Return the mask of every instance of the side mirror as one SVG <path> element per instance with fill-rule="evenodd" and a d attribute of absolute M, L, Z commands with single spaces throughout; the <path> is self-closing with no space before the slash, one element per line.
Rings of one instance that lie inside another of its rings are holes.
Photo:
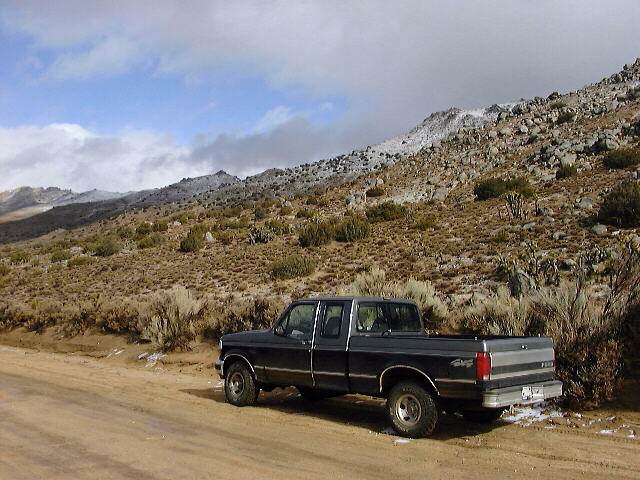
<path fill-rule="evenodd" d="M 285 335 L 285 331 L 283 326 L 281 325 L 277 325 L 274 329 L 274 334 L 279 336 L 283 336 Z"/>

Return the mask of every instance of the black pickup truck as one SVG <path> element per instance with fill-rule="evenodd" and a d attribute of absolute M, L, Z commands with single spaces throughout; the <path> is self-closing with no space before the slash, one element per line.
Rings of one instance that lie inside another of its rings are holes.
<path fill-rule="evenodd" d="M 236 333 L 223 336 L 220 341 L 220 357 L 215 365 L 224 381 L 227 401 L 236 406 L 254 405 L 261 390 L 269 391 L 276 387 L 295 386 L 305 398 L 312 400 L 347 394 L 362 394 L 386 398 L 388 415 L 392 426 L 399 435 L 415 438 L 431 434 L 436 426 L 440 411 L 461 412 L 468 421 L 489 422 L 497 419 L 505 408 L 511 405 L 532 403 L 562 395 L 562 383 L 555 379 L 555 363 L 552 339 L 547 337 L 523 337 L 426 334 L 416 304 L 404 299 L 361 297 L 328 297 L 296 300 L 286 309 L 271 329 Z"/>

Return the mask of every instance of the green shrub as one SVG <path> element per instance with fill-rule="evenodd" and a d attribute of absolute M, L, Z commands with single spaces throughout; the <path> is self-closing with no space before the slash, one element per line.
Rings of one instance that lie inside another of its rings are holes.
<path fill-rule="evenodd" d="M 101 257 L 106 257 L 111 256 L 119 252 L 120 247 L 114 239 L 106 237 L 97 241 L 93 247 L 94 255 Z"/>
<path fill-rule="evenodd" d="M 126 226 L 121 226 L 116 229 L 116 235 L 121 239 L 127 239 L 132 237 L 133 235 L 132 229 Z"/>
<path fill-rule="evenodd" d="M 253 245 L 257 243 L 266 243 L 272 240 L 274 236 L 274 232 L 268 227 L 264 225 L 253 225 L 249 231 L 249 235 L 248 240 L 250 245 Z"/>
<path fill-rule="evenodd" d="M 556 109 L 561 109 L 566 107 L 567 105 L 566 103 L 559 101 L 557 102 L 555 102 L 549 105 L 549 108 L 553 110 Z"/>
<path fill-rule="evenodd" d="M 508 243 L 510 240 L 510 236 L 507 231 L 503 230 L 501 230 L 491 237 L 491 241 L 495 243 Z"/>
<path fill-rule="evenodd" d="M 277 235 L 290 233 L 291 229 L 289 225 L 279 220 L 273 219 L 264 224 Z"/>
<path fill-rule="evenodd" d="M 365 218 L 354 216 L 340 222 L 335 229 L 334 235 L 337 241 L 344 242 L 351 242 L 363 239 L 369 236 L 371 228 L 369 223 Z"/>
<path fill-rule="evenodd" d="M 292 212 L 292 208 L 288 206 L 283 206 L 280 208 L 279 215 L 282 216 L 287 216 L 291 214 Z"/>
<path fill-rule="evenodd" d="M 190 234 L 181 240 L 179 250 L 182 252 L 196 252 L 202 248 L 204 241 L 202 235 L 196 235 Z"/>
<path fill-rule="evenodd" d="M 137 244 L 138 248 L 141 249 L 151 248 L 159 245 L 164 242 L 164 238 L 162 234 L 156 232 L 141 239 Z"/>
<path fill-rule="evenodd" d="M 273 262 L 268 268 L 268 272 L 272 278 L 281 279 L 287 279 L 310 275 L 315 271 L 316 264 L 315 260 L 309 257 L 294 254 Z"/>
<path fill-rule="evenodd" d="M 0 263 L 0 278 L 9 274 L 11 270 L 8 266 L 2 263 Z"/>
<path fill-rule="evenodd" d="M 80 257 L 75 257 L 69 260 L 68 263 L 68 267 L 74 267 L 81 266 L 89 264 L 93 262 L 93 258 L 86 256 L 78 256 Z"/>
<path fill-rule="evenodd" d="M 30 253 L 24 250 L 18 250 L 13 252 L 12 252 L 9 258 L 11 264 L 20 264 L 27 263 L 31 257 Z"/>
<path fill-rule="evenodd" d="M 52 263 L 56 263 L 71 259 L 71 253 L 67 250 L 59 249 L 52 252 L 50 259 Z"/>
<path fill-rule="evenodd" d="M 334 228 L 330 221 L 312 222 L 308 224 L 300 231 L 298 239 L 299 243 L 302 247 L 320 246 L 329 243 L 333 237 L 334 233 Z"/>
<path fill-rule="evenodd" d="M 383 188 L 378 186 L 370 188 L 366 192 L 366 196 L 369 197 L 378 197 L 383 196 L 385 192 Z"/>
<path fill-rule="evenodd" d="M 576 114 L 572 112 L 564 112 L 558 116 L 557 121 L 556 119 L 556 124 L 560 125 L 563 124 L 573 122 L 576 116 Z"/>
<path fill-rule="evenodd" d="M 614 169 L 620 169 L 638 165 L 640 162 L 640 149 L 634 148 L 628 148 L 624 149 L 619 149 L 608 152 L 604 157 L 603 162 L 606 167 Z"/>
<path fill-rule="evenodd" d="M 640 226 L 640 184 L 632 181 L 628 181 L 621 184 L 611 190 L 600 207 L 598 218 L 601 222 L 625 228 Z"/>
<path fill-rule="evenodd" d="M 254 218 L 257 220 L 261 220 L 267 218 L 268 214 L 268 210 L 263 207 L 259 206 L 255 208 L 254 213 Z"/>
<path fill-rule="evenodd" d="M 226 231 L 215 232 L 215 237 L 218 241 L 224 245 L 228 245 L 232 244 L 234 239 L 235 239 L 235 235 L 234 232 Z"/>
<path fill-rule="evenodd" d="M 492 198 L 496 198 L 501 196 L 508 191 L 514 191 L 526 197 L 530 197 L 533 196 L 534 192 L 528 180 L 523 177 L 518 177 L 506 181 L 499 178 L 490 178 L 477 182 L 474 187 L 474 194 L 477 200 L 486 200 Z"/>
<path fill-rule="evenodd" d="M 557 170 L 556 175 L 556 179 L 561 179 L 570 177 L 578 175 L 577 174 L 577 168 L 574 166 L 562 166 Z"/>
<path fill-rule="evenodd" d="M 203 223 L 199 223 L 191 227 L 189 231 L 188 236 L 195 236 L 204 237 L 205 234 L 209 231 L 210 231 L 210 228 L 207 224 Z"/>
<path fill-rule="evenodd" d="M 144 222 L 136 227 L 136 233 L 139 235 L 147 235 L 152 232 L 152 225 L 146 222 Z"/>
<path fill-rule="evenodd" d="M 312 218 L 317 215 L 317 211 L 312 209 L 303 208 L 297 211 L 296 216 L 298 218 Z"/>
<path fill-rule="evenodd" d="M 422 231 L 424 231 L 431 228 L 435 228 L 437 226 L 437 222 L 432 218 L 426 217 L 424 217 L 417 220 L 416 220 L 412 227 L 413 228 Z"/>
<path fill-rule="evenodd" d="M 407 212 L 407 208 L 404 206 L 396 204 L 392 202 L 384 202 L 366 209 L 366 214 L 368 221 L 372 223 L 396 220 L 404 216 Z"/>
<path fill-rule="evenodd" d="M 155 223 L 154 223 L 152 227 L 152 231 L 155 232 L 164 232 L 168 231 L 168 223 L 165 221 L 159 221 Z"/>
<path fill-rule="evenodd" d="M 516 192 L 527 198 L 532 197 L 534 193 L 533 189 L 528 179 L 524 177 L 515 177 L 517 178 L 510 179 L 506 181 L 506 190 Z"/>

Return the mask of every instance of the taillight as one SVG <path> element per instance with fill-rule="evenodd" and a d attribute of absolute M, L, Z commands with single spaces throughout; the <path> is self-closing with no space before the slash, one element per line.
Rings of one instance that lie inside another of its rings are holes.
<path fill-rule="evenodd" d="M 476 377 L 478 381 L 487 381 L 490 379 L 491 363 L 491 358 L 489 353 L 485 352 L 481 352 L 476 354 Z"/>

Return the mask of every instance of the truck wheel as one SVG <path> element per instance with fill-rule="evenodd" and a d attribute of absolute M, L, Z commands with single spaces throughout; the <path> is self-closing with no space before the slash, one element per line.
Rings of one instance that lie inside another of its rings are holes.
<path fill-rule="evenodd" d="M 401 436 L 412 438 L 417 438 L 430 435 L 435 429 L 438 419 L 438 409 L 431 394 L 416 382 L 408 381 L 398 382 L 391 390 L 387 402 L 387 408 L 390 421 L 393 429 Z"/>
<path fill-rule="evenodd" d="M 492 423 L 496 421 L 502 414 L 504 410 L 503 408 L 484 408 L 479 410 L 464 410 L 461 412 L 463 416 L 468 422 L 475 423 Z"/>
<path fill-rule="evenodd" d="M 232 364 L 226 373 L 225 384 L 225 393 L 227 401 L 231 404 L 237 406 L 245 406 L 255 404 L 260 390 L 256 383 L 252 373 L 247 364 L 241 361 L 237 361 Z"/>

